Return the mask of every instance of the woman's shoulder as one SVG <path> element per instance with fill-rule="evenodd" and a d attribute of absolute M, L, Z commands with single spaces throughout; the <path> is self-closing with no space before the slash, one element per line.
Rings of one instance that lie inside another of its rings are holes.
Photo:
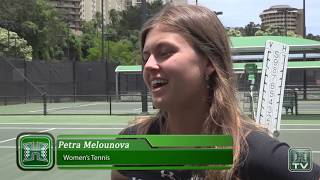
<path fill-rule="evenodd" d="M 127 135 L 136 134 L 138 133 L 139 125 L 140 124 L 133 124 L 135 125 L 131 125 L 121 130 L 119 134 L 123 135 Z"/>
<path fill-rule="evenodd" d="M 266 133 L 258 131 L 251 131 L 248 135 L 246 139 L 248 144 L 248 151 L 245 156 L 243 165 L 241 168 L 240 172 L 243 179 L 282 179 L 286 180 L 305 179 L 309 179 L 311 180 L 316 179 L 318 180 L 320 176 L 320 168 L 315 163 L 311 172 L 298 173 L 294 173 L 288 170 L 288 151 L 290 147 L 287 143 L 282 142 L 270 136 Z"/>
<path fill-rule="evenodd" d="M 160 130 L 159 121 L 155 119 L 150 118 L 142 121 L 137 122 L 132 124 L 126 128 L 125 128 L 118 134 L 124 134 L 128 135 L 133 134 L 159 134 L 160 132 Z"/>

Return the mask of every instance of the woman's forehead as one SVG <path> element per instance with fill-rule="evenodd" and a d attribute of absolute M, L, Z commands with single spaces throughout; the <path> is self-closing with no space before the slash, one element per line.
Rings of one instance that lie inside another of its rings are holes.
<path fill-rule="evenodd" d="M 157 46 L 158 44 L 169 43 L 177 44 L 184 45 L 182 44 L 189 45 L 190 45 L 185 37 L 180 33 L 174 30 L 173 29 L 173 28 L 166 25 L 158 25 L 160 26 L 155 26 L 155 27 L 149 30 L 146 36 L 144 43 L 144 50 L 147 49 L 153 48 L 153 46 Z"/>

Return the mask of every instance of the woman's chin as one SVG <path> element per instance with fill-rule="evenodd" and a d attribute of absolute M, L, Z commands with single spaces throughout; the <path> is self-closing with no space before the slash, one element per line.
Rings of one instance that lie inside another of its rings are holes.
<path fill-rule="evenodd" d="M 154 96 L 153 98 L 153 106 L 159 109 L 164 109 L 166 107 L 166 103 L 164 99 L 159 97 L 155 98 Z"/>

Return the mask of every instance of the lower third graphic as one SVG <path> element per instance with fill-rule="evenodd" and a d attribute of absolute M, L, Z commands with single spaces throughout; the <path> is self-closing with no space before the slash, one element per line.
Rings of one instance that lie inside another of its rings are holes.
<path fill-rule="evenodd" d="M 51 134 L 45 133 L 23 133 L 18 136 L 17 141 L 17 164 L 20 169 L 25 170 L 47 170 L 51 169 L 54 165 L 54 139 Z"/>
<path fill-rule="evenodd" d="M 310 148 L 290 148 L 288 151 L 288 167 L 289 171 L 294 172 L 309 172 L 311 171 L 313 167 L 312 158 L 312 152 Z"/>

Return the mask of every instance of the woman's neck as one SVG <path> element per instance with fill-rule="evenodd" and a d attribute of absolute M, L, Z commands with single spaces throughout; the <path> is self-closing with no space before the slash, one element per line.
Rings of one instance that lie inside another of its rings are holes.
<path fill-rule="evenodd" d="M 205 121 L 208 115 L 209 109 L 208 105 L 205 103 L 200 104 L 202 105 L 191 105 L 187 107 L 185 106 L 172 111 L 167 112 L 168 114 L 167 120 L 166 123 L 166 133 L 171 134 L 200 134 L 202 130 L 204 121 Z"/>

